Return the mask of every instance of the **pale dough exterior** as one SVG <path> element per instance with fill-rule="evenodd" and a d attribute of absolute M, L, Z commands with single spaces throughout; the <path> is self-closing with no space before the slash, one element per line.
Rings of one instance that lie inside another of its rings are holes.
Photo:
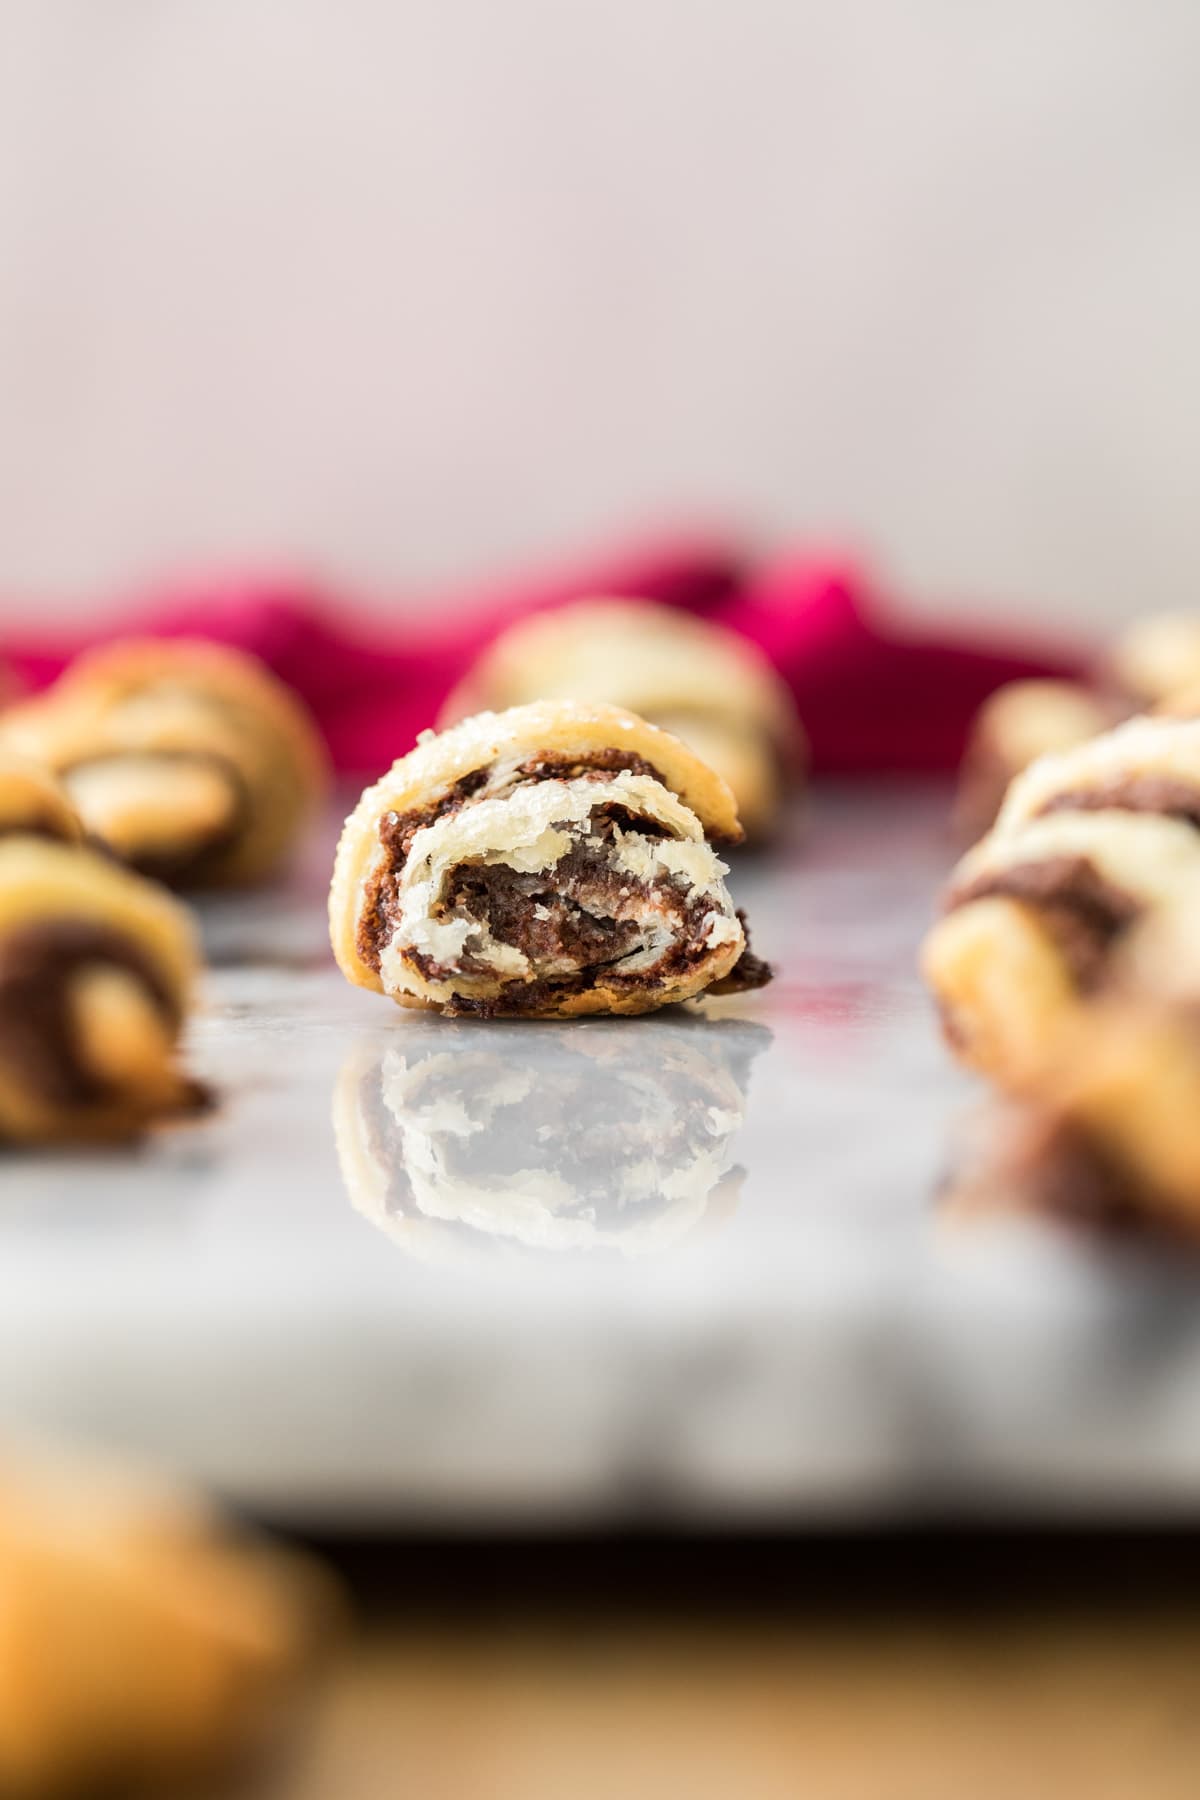
<path fill-rule="evenodd" d="M 1133 623 L 1119 636 L 1107 658 L 1107 676 L 1118 689 L 1139 705 L 1152 708 L 1190 688 L 1200 688 L 1200 615 L 1180 613 L 1153 614 Z"/>
<path fill-rule="evenodd" d="M 444 706 L 440 721 L 447 725 L 484 707 L 501 709 L 542 699 L 617 703 L 675 733 L 726 780 L 735 793 L 742 825 L 751 839 L 770 834 L 787 785 L 804 761 L 804 738 L 791 693 L 764 655 L 739 634 L 671 607 L 645 601 L 599 598 L 576 602 L 524 619 L 506 629 L 480 658 Z"/>
<path fill-rule="evenodd" d="M 1058 798 L 1153 778 L 1194 788 L 1200 801 L 1200 721 L 1139 716 L 1100 736 L 1059 753 L 1041 757 L 1013 782 L 996 822 L 997 833 L 1006 834 L 1044 812 Z"/>

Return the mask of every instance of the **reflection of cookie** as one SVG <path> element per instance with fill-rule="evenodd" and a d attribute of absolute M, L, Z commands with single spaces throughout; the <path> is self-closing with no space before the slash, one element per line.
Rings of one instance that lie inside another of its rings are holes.
<path fill-rule="evenodd" d="M 130 1134 L 158 1115 L 179 1110 L 194 1101 L 196 1090 L 175 1072 L 174 1051 L 196 971 L 197 954 L 190 922 L 183 908 L 161 888 L 84 849 L 15 834 L 0 842 L 0 1140 L 112 1137 Z"/>
<path fill-rule="evenodd" d="M 80 657 L 48 693 L 15 707 L 0 719 L 0 743 L 45 764 L 59 775 L 88 830 L 128 863 L 182 886 L 252 882 L 272 872 L 287 853 L 325 784 L 325 760 L 311 721 L 299 701 L 255 659 L 231 648 L 186 640 L 127 640 Z"/>
<path fill-rule="evenodd" d="M 956 832 L 963 843 L 975 842 L 994 822 L 1011 781 L 1039 757 L 1083 743 L 1116 724 L 1121 714 L 1120 704 L 1069 681 L 1028 680 L 1012 682 L 1000 688 L 984 703 L 976 717 L 961 769 L 956 807 Z"/>
<path fill-rule="evenodd" d="M 725 869 L 708 840 L 737 841 L 737 814 L 729 789 L 677 739 L 614 707 L 549 702 L 471 718 L 439 736 L 430 734 L 362 797 L 342 834 L 329 901 L 334 954 L 348 979 L 408 1006 L 462 1014 L 538 1017 L 645 1012 L 713 990 L 760 984 L 766 973 L 744 957 L 746 939 L 724 884 Z"/>
<path fill-rule="evenodd" d="M 81 822 L 61 786 L 47 770 L 28 760 L 0 751 L 0 840 L 10 836 L 30 836 L 69 843 L 80 843 L 83 835 Z"/>
<path fill-rule="evenodd" d="M 76 1462 L 16 1461 L 9 1455 L 0 1459 L 0 1787 L 13 1800 L 80 1792 L 108 1792 L 136 1780 L 175 1793 L 186 1778 L 260 1746 L 283 1723 L 283 1706 L 308 1661 L 321 1621 L 331 1613 L 323 1578 L 299 1559 L 238 1539 L 195 1497 L 144 1478 Z"/>
<path fill-rule="evenodd" d="M 501 1046 L 464 1027 L 412 1024 L 394 1046 L 356 1056 L 344 1069 L 335 1098 L 335 1125 L 344 1180 L 354 1205 L 407 1251 L 424 1259 L 454 1261 L 506 1247 L 532 1251 L 609 1250 L 636 1257 L 666 1249 L 719 1211 L 739 1179 L 730 1166 L 733 1139 L 742 1122 L 750 1062 L 768 1036 L 764 1028 L 733 1019 L 711 1024 L 685 1019 L 643 1027 L 600 1022 L 588 1027 L 550 1027 Z"/>
<path fill-rule="evenodd" d="M 1086 997 L 1103 982 L 1113 950 L 1134 923 L 1170 902 L 1200 874 L 1200 723 L 1139 718 L 1073 750 L 1042 758 L 1013 783 L 993 831 L 961 861 L 950 884 L 946 916 L 928 936 L 924 968 L 940 1003 L 951 1044 L 963 1058 L 1007 1085 L 1021 1086 L 1057 1048 L 1056 1033 L 1072 1023 Z"/>
<path fill-rule="evenodd" d="M 443 725 L 485 708 L 501 709 L 543 699 L 615 703 L 679 735 L 733 790 L 744 830 L 751 839 L 765 836 L 774 825 L 785 786 L 802 762 L 804 741 L 791 693 L 762 653 L 739 634 L 676 609 L 645 601 L 595 599 L 536 614 L 508 628 L 483 654 L 443 709 Z"/>

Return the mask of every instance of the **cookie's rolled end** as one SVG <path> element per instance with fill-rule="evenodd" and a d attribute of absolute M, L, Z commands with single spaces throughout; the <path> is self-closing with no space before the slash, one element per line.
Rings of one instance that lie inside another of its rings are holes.
<path fill-rule="evenodd" d="M 31 837 L 70 844 L 79 844 L 84 836 L 82 824 L 64 789 L 48 769 L 26 758 L 0 750 L 0 842 L 12 837 Z"/>
<path fill-rule="evenodd" d="M 177 1068 L 176 1049 L 198 966 L 198 955 L 188 914 L 164 891 L 90 851 L 16 835 L 0 844 L 0 1141 L 24 1143 L 123 1138 L 162 1116 L 192 1110 L 203 1100 L 200 1091 Z"/>
<path fill-rule="evenodd" d="M 440 736 L 430 735 L 365 794 L 347 822 L 338 852 L 329 905 L 334 954 L 349 980 L 406 1004 L 450 1013 L 508 1017 L 643 1012 L 695 996 L 732 976 L 747 945 L 712 840 L 735 843 L 740 835 L 734 799 L 726 785 L 678 740 L 615 706 L 544 702 L 468 719 Z"/>
<path fill-rule="evenodd" d="M 1039 818 L 1008 832 L 999 827 L 961 861 L 948 889 L 945 916 L 930 932 L 923 954 L 924 971 L 939 1004 L 951 1046 L 963 1060 L 1007 1086 L 1021 1086 L 1036 1066 L 1055 1055 L 1060 1029 L 1071 1022 L 1078 1005 L 1102 985 L 1114 954 L 1128 930 L 1195 877 L 1200 860 L 1200 840 L 1194 827 L 1170 817 L 1098 810 Z"/>
<path fill-rule="evenodd" d="M 993 829 L 957 866 L 946 897 L 946 916 L 930 934 L 923 961 L 954 1048 L 961 1058 L 1008 1086 L 1022 1086 L 1034 1066 L 1057 1055 L 1059 1029 L 1102 986 L 1129 930 L 1171 903 L 1195 882 L 1200 868 L 1200 723 L 1170 718 L 1138 718 L 1067 750 L 1040 758 L 1012 783 Z"/>
<path fill-rule="evenodd" d="M 180 886 L 235 885 L 260 879 L 277 869 L 326 786 L 326 758 L 312 721 L 300 701 L 251 655 L 203 640 L 122 640 L 79 658 L 48 692 L 13 708 L 0 719 L 0 745 L 38 761 L 57 775 L 89 833 L 131 866 Z"/>

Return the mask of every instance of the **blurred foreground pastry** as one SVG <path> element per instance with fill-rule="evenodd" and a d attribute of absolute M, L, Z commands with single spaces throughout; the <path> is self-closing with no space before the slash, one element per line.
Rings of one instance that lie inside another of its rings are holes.
<path fill-rule="evenodd" d="M 46 1800 L 130 1790 L 177 1794 L 189 1779 L 265 1748 L 277 1733 L 334 1610 L 323 1577 L 305 1561 L 238 1536 L 192 1493 L 81 1461 L 53 1462 L 0 1454 L 0 1792 L 9 1800 Z"/>
<path fill-rule="evenodd" d="M 80 657 L 49 691 L 0 715 L 0 746 L 36 760 L 58 775 L 89 833 L 134 867 L 180 886 L 251 883 L 274 872 L 289 852 L 325 786 L 325 757 L 312 722 L 300 701 L 254 658 L 225 646 L 190 640 L 125 640 Z"/>
<path fill-rule="evenodd" d="M 474 717 L 439 735 L 430 733 L 363 796 L 345 826 L 337 856 L 330 900 L 331 939 L 347 979 L 407 1006 L 489 1017 L 542 1017 L 645 1012 L 704 993 L 761 985 L 769 971 L 748 954 L 744 929 L 732 905 L 713 843 L 736 843 L 741 835 L 733 796 L 725 784 L 676 738 L 615 707 L 547 702 Z"/>
<path fill-rule="evenodd" d="M 1106 1228 L 1154 1225 L 1192 1234 L 1200 1232 L 1200 888 L 1199 884 L 1135 928 L 1116 957 L 1103 990 L 1060 1041 L 1058 1052 L 1028 1085 L 1024 1105 L 997 1118 L 983 1157 L 958 1180 L 952 1197 L 958 1209 L 1026 1207 Z"/>
<path fill-rule="evenodd" d="M 961 861 L 950 882 L 944 916 L 927 938 L 922 963 L 940 1006 L 949 1042 L 962 1059 L 1004 1085 L 1019 1089 L 1038 1078 L 1109 973 L 1112 955 L 1130 929 L 1192 888 L 1200 871 L 1200 722 L 1141 717 L 1072 750 L 1040 759 L 1014 782 L 992 832 Z"/>
<path fill-rule="evenodd" d="M 963 843 L 973 843 L 993 824 L 1011 781 L 1042 755 L 1062 751 L 1089 740 L 1115 725 L 1121 717 L 1121 704 L 1076 682 L 1052 680 L 1025 680 L 1008 683 L 988 698 L 976 717 L 961 768 L 955 811 L 955 833 Z"/>
<path fill-rule="evenodd" d="M 359 1052 L 345 1067 L 335 1094 L 334 1118 L 343 1177 L 354 1206 L 406 1252 L 423 1260 L 458 1263 L 489 1254 L 594 1251 L 633 1257 L 656 1254 L 731 1213 L 741 1176 L 732 1166 L 732 1147 L 743 1118 L 751 1062 L 770 1037 L 765 1027 L 740 1019 L 705 1020 L 680 1014 L 648 1036 L 635 1022 L 550 1026 L 505 1045 L 485 1042 L 468 1026 L 415 1022 L 399 1043 Z"/>
<path fill-rule="evenodd" d="M 91 851 L 38 836 L 11 833 L 0 838 L 0 1143 L 124 1137 L 158 1117 L 195 1106 L 199 1091 L 176 1069 L 176 1047 L 197 971 L 198 955 L 188 914 L 166 891 Z"/>
<path fill-rule="evenodd" d="M 671 607 L 635 600 L 593 599 L 534 615 L 506 629 L 480 658 L 443 709 L 443 726 L 483 709 L 498 710 L 543 699 L 615 703 L 681 737 L 732 788 L 746 837 L 759 840 L 772 832 L 787 785 L 797 777 L 804 761 L 804 739 L 791 693 L 764 655 L 740 634 Z"/>

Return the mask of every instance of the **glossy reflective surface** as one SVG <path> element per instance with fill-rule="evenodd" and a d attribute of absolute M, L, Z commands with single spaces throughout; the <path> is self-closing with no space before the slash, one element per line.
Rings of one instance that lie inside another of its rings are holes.
<path fill-rule="evenodd" d="M 1200 1500 L 1200 1283 L 1192 1263 L 1147 1249 L 1108 1247 L 1024 1220 L 952 1221 L 936 1202 L 971 1089 L 945 1059 L 913 959 L 948 861 L 943 793 L 902 787 L 819 796 L 804 836 L 736 866 L 732 884 L 780 978 L 762 995 L 642 1020 L 550 1025 L 430 1021 L 348 988 L 327 961 L 322 912 L 323 854 L 290 894 L 208 904 L 209 1007 L 194 1031 L 194 1060 L 225 1096 L 215 1117 L 126 1153 L 7 1158 L 0 1165 L 0 1423 L 69 1430 L 162 1454 L 279 1518 L 342 1523 L 397 1517 L 491 1523 L 514 1518 L 837 1518 L 919 1510 L 1180 1508 Z"/>

